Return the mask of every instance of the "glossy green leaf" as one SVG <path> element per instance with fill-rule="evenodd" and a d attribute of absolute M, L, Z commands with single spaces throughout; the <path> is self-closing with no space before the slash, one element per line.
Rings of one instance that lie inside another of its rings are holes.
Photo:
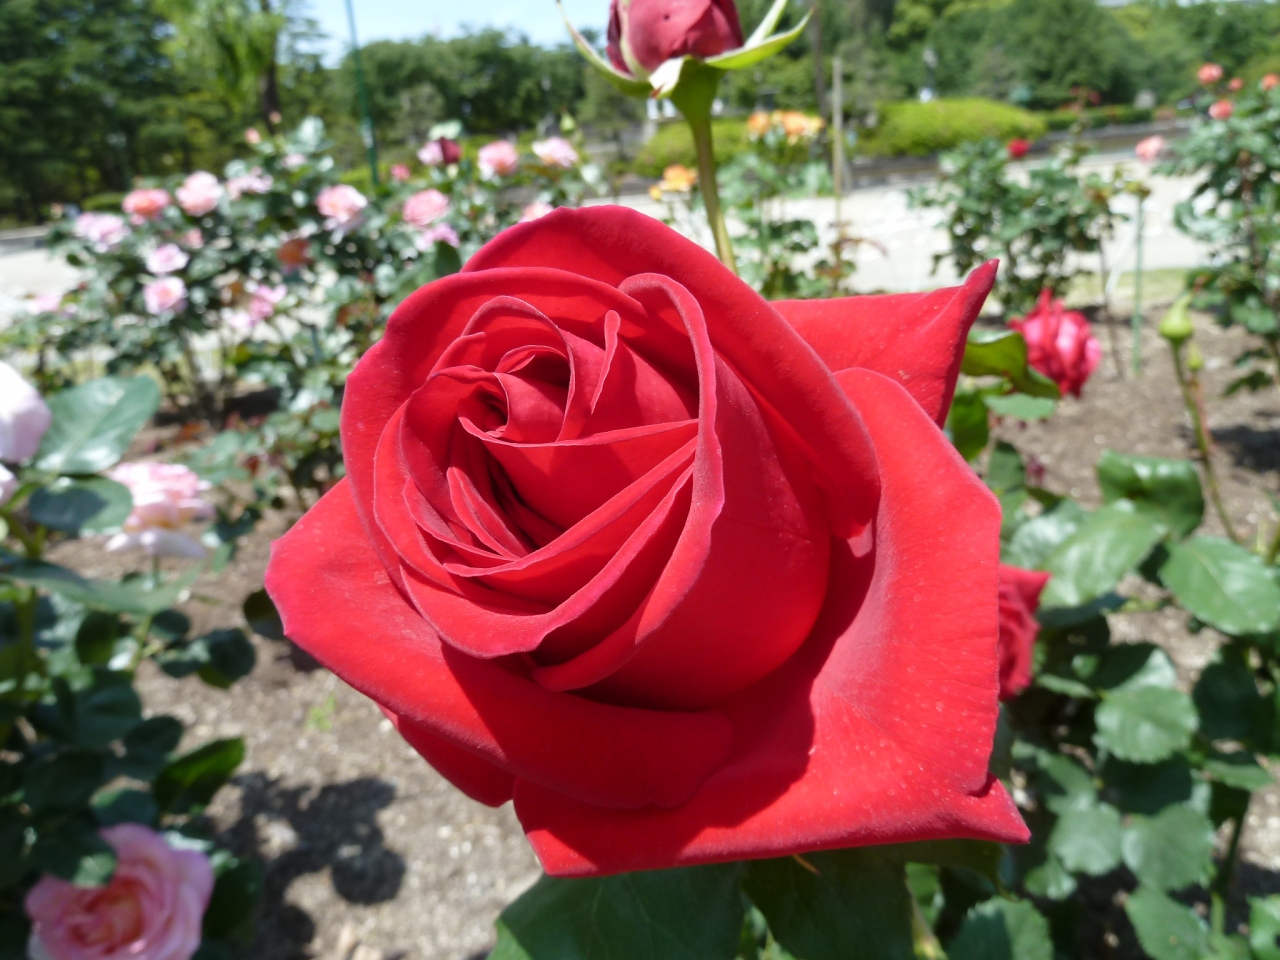
<path fill-rule="evenodd" d="M 35 762 L 27 771 L 23 782 L 24 800 L 36 813 L 67 812 L 83 809 L 102 783 L 106 774 L 105 762 L 99 754 L 83 751 L 72 751 L 53 755 Z"/>
<path fill-rule="evenodd" d="M 1154 889 L 1174 891 L 1205 881 L 1211 868 L 1215 837 L 1213 826 L 1205 815 L 1185 805 L 1169 806 L 1152 817 L 1135 816 L 1125 829 L 1121 845 L 1125 863 L 1142 884 Z"/>
<path fill-rule="evenodd" d="M 858 954 L 890 960 L 910 960 L 913 956 L 911 929 L 912 910 L 902 863 L 870 847 L 803 855 L 803 861 L 793 857 L 749 862 L 742 885 L 749 898 L 764 914 L 774 937 L 789 953 L 807 960 L 841 960 Z"/>
<path fill-rule="evenodd" d="M 177 749 L 184 732 L 182 723 L 173 716 L 155 716 L 147 719 L 130 730 L 123 740 L 124 756 L 115 760 L 113 766 L 117 773 L 147 782 L 152 781 L 167 764 L 172 753 Z"/>
<path fill-rule="evenodd" d="M 1000 864 L 1004 854 L 1004 848 L 995 842 L 964 839 L 956 839 L 900 844 L 876 847 L 876 851 L 887 858 L 904 863 L 928 864 L 955 869 L 966 869 L 997 883 Z"/>
<path fill-rule="evenodd" d="M 985 482 L 998 496 L 1024 489 L 1026 483 L 1026 467 L 1018 450 L 1012 445 L 1004 441 L 999 441 L 994 446 L 988 459 Z"/>
<path fill-rule="evenodd" d="M 264 878 L 262 865 L 255 860 L 243 860 L 236 858 L 228 858 L 227 862 L 218 867 L 213 893 L 203 919 L 203 932 L 206 938 L 222 938 L 234 936 L 247 928 L 252 919 L 255 908 L 261 896 Z"/>
<path fill-rule="evenodd" d="M 752 66 L 776 54 L 802 35 L 812 15 L 810 9 L 793 28 L 742 48 L 707 58 L 706 63 L 721 70 L 741 70 Z"/>
<path fill-rule="evenodd" d="M 1029 521 L 1018 528 L 1003 551 L 1002 562 L 1027 569 L 1040 569 L 1049 556 L 1063 543 L 1073 535 L 1087 518 L 1088 513 L 1071 500 L 1065 500 Z"/>
<path fill-rule="evenodd" d="M 124 523 L 132 508 L 132 497 L 127 487 L 104 477 L 93 477 L 84 479 L 61 478 L 49 486 L 36 490 L 29 499 L 28 506 L 32 519 L 43 526 L 76 535 L 93 535 L 117 529 Z"/>
<path fill-rule="evenodd" d="M 1197 727 L 1197 715 L 1190 697 L 1181 691 L 1154 687 L 1141 687 L 1134 689 L 1122 689 L 1109 694 L 1097 709 L 1095 741 L 1123 760 L 1146 763 L 1159 761 L 1186 747 Z"/>
<path fill-rule="evenodd" d="M 489 960 L 732 960 L 739 944 L 744 909 L 739 884 L 742 866 L 733 864 L 633 873 L 592 879 L 565 879 L 544 877 L 499 916 L 498 942 Z"/>
<path fill-rule="evenodd" d="M 248 675 L 256 666 L 256 652 L 252 644 L 240 629 L 214 631 L 199 638 L 192 643 L 202 644 L 207 658 L 199 673 L 201 679 L 212 686 L 226 689 L 236 681 Z"/>
<path fill-rule="evenodd" d="M 61 684 L 58 694 L 58 704 L 70 737 L 77 745 L 92 749 L 103 748 L 125 736 L 142 721 L 142 706 L 129 675 L 95 668 L 91 685 L 72 692 Z"/>
<path fill-rule="evenodd" d="M 173 605 L 201 573 L 202 565 L 194 564 L 180 576 L 157 587 L 151 589 L 143 578 L 118 582 L 90 580 L 67 568 L 50 563 L 15 560 L 6 565 L 0 564 L 0 572 L 21 582 L 54 592 L 69 600 L 92 608 L 144 616 L 156 614 Z"/>
<path fill-rule="evenodd" d="M 1046 607 L 1074 607 L 1083 605 L 1108 592 L 1131 570 L 1142 561 L 1164 534 L 1164 526 L 1148 514 L 1139 511 L 1130 504 L 1122 501 L 1103 507 L 1091 514 L 1068 539 L 1059 546 L 1045 561 L 1042 568 L 1054 575 L 1042 595 L 1041 604 Z"/>
<path fill-rule="evenodd" d="M 966 460 L 973 460 L 984 450 L 989 440 L 989 414 L 980 394 L 968 391 L 958 391 L 954 399 L 947 420 L 947 432 L 956 448 Z"/>
<path fill-rule="evenodd" d="M 1048 841 L 1049 848 L 1068 871 L 1098 876 L 1108 873 L 1120 863 L 1122 828 L 1120 813 L 1108 805 L 1096 805 L 1087 808 L 1067 810 L 1060 817 Z"/>
<path fill-rule="evenodd" d="M 985 395 L 983 399 L 989 410 L 998 416 L 1028 422 L 1033 422 L 1049 418 L 1055 412 L 1057 404 L 1053 398 L 1031 396 L 1020 392 L 1006 395 Z"/>
<path fill-rule="evenodd" d="M 243 739 L 235 738 L 214 741 L 175 759 L 160 772 L 154 785 L 154 794 L 162 811 L 174 813 L 202 810 L 232 775 L 244 758 L 245 750 Z"/>
<path fill-rule="evenodd" d="M 1030 902 L 995 899 L 981 904 L 969 911 L 957 935 L 947 946 L 947 957 L 951 960 L 1053 960 L 1053 946 L 1048 922 Z"/>
<path fill-rule="evenodd" d="M 1189 764 L 1183 757 L 1174 757 L 1156 764 L 1132 763 L 1110 756 L 1103 765 L 1104 797 L 1123 813 L 1152 815 L 1173 804 L 1185 803 L 1191 800 L 1197 783 Z"/>
<path fill-rule="evenodd" d="M 48 405 L 53 414 L 53 422 L 43 439 L 35 464 L 40 469 L 63 474 L 92 474 L 101 472 L 117 463 L 127 450 L 138 432 L 155 414 L 160 402 L 160 391 L 155 382 L 147 377 L 122 378 L 105 377 L 63 391 L 48 398 Z"/>
<path fill-rule="evenodd" d="M 116 853 L 100 836 L 94 824 L 79 818 L 63 821 L 48 830 L 39 830 L 29 858 L 37 868 L 80 886 L 92 887 L 106 884 L 114 873 L 116 865 Z"/>
<path fill-rule="evenodd" d="M 118 615 L 97 611 L 90 611 L 85 617 L 76 632 L 75 643 L 76 654 L 81 664 L 88 666 L 108 664 L 115 652 L 117 643 L 124 632 L 124 627 Z"/>
<path fill-rule="evenodd" d="M 245 598 L 242 609 L 246 621 L 253 632 L 270 640 L 281 641 L 285 639 L 282 621 L 275 605 L 264 588 L 250 594 Z"/>
<path fill-rule="evenodd" d="M 1193 692 L 1193 698 L 1200 716 L 1200 730 L 1209 740 L 1229 740 L 1248 742 L 1264 736 L 1268 712 L 1265 702 L 1259 692 L 1253 671 L 1245 660 L 1246 653 L 1233 645 L 1219 651 L 1197 680 Z"/>
<path fill-rule="evenodd" d="M 1249 943 L 1255 960 L 1280 960 L 1280 901 L 1280 895 L 1273 895 L 1265 898 L 1251 899 L 1250 904 L 1249 927 Z"/>
<path fill-rule="evenodd" d="M 1280 585 L 1257 555 L 1227 540 L 1213 537 L 1197 537 L 1183 543 L 1171 546 L 1169 558 L 1159 571 L 1160 579 L 1184 607 L 1201 620 L 1232 636 L 1263 634 L 1280 628 Z"/>
<path fill-rule="evenodd" d="M 93 801 L 93 811 L 96 821 L 103 827 L 124 823 L 135 823 L 154 827 L 159 814 L 158 807 L 150 794 L 140 790 L 124 788 L 101 792 Z"/>
<path fill-rule="evenodd" d="M 1124 498 L 1155 511 L 1171 530 L 1181 536 L 1187 536 L 1199 526 L 1203 518 L 1205 503 L 1198 472 L 1192 462 L 1125 455 L 1108 450 L 1104 452 L 1097 465 L 1097 474 L 1105 501 L 1112 502 Z"/>
<path fill-rule="evenodd" d="M 1154 960 L 1203 960 L 1209 948 L 1208 930 L 1203 920 L 1191 909 L 1173 900 L 1160 891 L 1141 886 L 1125 903 L 1125 909 L 1144 951 Z"/>
<path fill-rule="evenodd" d="M 773 33 L 786 10 L 789 0 L 774 0 L 774 2 L 746 41 L 745 46 L 753 46 L 758 44 Z"/>
<path fill-rule="evenodd" d="M 1018 392 L 1029 396 L 1057 399 L 1060 393 L 1056 385 L 1028 365 L 1026 343 L 1021 333 L 1009 330 L 996 331 L 986 330 L 974 330 L 969 334 L 962 362 L 962 372 L 970 376 L 998 376 L 1007 378 Z"/>

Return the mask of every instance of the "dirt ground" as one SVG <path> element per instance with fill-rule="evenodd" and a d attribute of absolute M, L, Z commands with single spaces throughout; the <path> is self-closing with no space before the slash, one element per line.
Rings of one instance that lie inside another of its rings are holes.
<path fill-rule="evenodd" d="M 509 807 L 494 811 L 467 799 L 429 768 L 400 740 L 373 704 L 289 646 L 256 639 L 260 665 L 229 693 L 148 672 L 141 684 L 148 710 L 173 713 L 189 725 L 192 741 L 243 735 L 249 748 L 246 763 L 210 813 L 233 849 L 260 856 L 266 864 L 266 897 L 256 940 L 246 955 L 259 960 L 470 960 L 482 957 L 493 941 L 493 921 L 502 908 L 536 879 L 539 870 Z M 1032 425 L 1003 424 L 999 432 L 1044 464 L 1047 486 L 1095 504 L 1099 498 L 1092 466 L 1103 449 L 1162 456 L 1185 456 L 1191 438 L 1163 343 L 1147 327 L 1144 376 L 1119 378 L 1109 354 L 1080 401 L 1066 401 L 1051 422 Z M 1216 330 L 1202 317 L 1200 343 L 1206 356 L 1211 418 L 1226 501 L 1237 526 L 1250 534 L 1275 520 L 1265 492 L 1280 493 L 1280 394 L 1219 396 L 1245 338 Z M 201 582 L 187 608 L 201 629 L 240 624 L 239 601 L 260 584 L 271 540 L 284 529 L 282 517 L 264 524 L 221 577 Z M 1256 802 L 1245 831 L 1243 881 L 1257 892 L 1280 890 L 1280 791 L 1272 789 Z M 1176 612 L 1117 617 L 1121 638 L 1155 640 L 1171 652 L 1184 676 L 1204 665 L 1213 650 L 1210 636 L 1190 637 Z"/>

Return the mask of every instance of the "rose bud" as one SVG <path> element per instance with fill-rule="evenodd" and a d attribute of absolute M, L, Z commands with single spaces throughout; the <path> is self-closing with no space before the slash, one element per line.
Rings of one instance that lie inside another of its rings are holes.
<path fill-rule="evenodd" d="M 1035 618 L 1040 596 L 1050 578 L 1050 574 L 1000 565 L 999 614 L 1000 700 L 1005 701 L 1015 697 L 1031 684 L 1034 646 L 1039 630 L 1039 625 Z"/>
<path fill-rule="evenodd" d="M 552 875 L 591 875 L 953 836 L 1020 842 L 1029 836 L 1009 796 L 987 769 L 998 712 L 999 504 L 943 435 L 968 331 L 994 281 L 995 263 L 979 268 L 962 287 L 925 294 L 768 303 L 699 245 L 637 211 L 604 206 L 558 211 L 506 230 L 471 257 L 461 272 L 429 283 L 402 303 L 346 382 L 341 421 L 346 475 L 274 547 L 265 580 L 291 639 L 381 706 L 407 742 L 470 797 L 496 806 L 510 800 L 538 856 Z"/>
<path fill-rule="evenodd" d="M 1020 160 L 1027 156 L 1031 148 L 1031 143 L 1024 138 L 1016 138 L 1009 141 L 1006 147 L 1007 153 L 1010 158 L 1016 160 Z"/>
<path fill-rule="evenodd" d="M 1027 317 L 1009 320 L 1008 326 L 1022 333 L 1027 343 L 1028 360 L 1032 367 L 1056 383 L 1064 394 L 1079 397 L 1085 383 L 1096 368 L 1101 358 L 1101 347 L 1083 314 L 1066 310 L 1062 301 L 1054 299 L 1050 291 L 1044 290 L 1036 307 Z"/>
<path fill-rule="evenodd" d="M 1197 77 L 1199 82 L 1205 86 L 1210 86 L 1219 82 L 1222 78 L 1224 73 L 1223 69 L 1220 65 L 1213 63 L 1206 63 L 1197 70 Z"/>
<path fill-rule="evenodd" d="M 170 194 L 166 190 L 157 188 L 144 188 L 132 191 L 124 199 L 122 203 L 123 210 L 138 223 L 144 221 L 156 219 L 171 202 Z"/>
<path fill-rule="evenodd" d="M 1213 120 L 1224 121 L 1230 118 L 1234 113 L 1234 105 L 1231 100 L 1222 99 L 1217 101 L 1209 107 L 1208 114 Z"/>
<path fill-rule="evenodd" d="M 645 77 L 668 60 L 689 55 L 706 58 L 743 46 L 744 37 L 734 0 L 612 0 L 607 34 L 609 59 L 619 71 Z"/>

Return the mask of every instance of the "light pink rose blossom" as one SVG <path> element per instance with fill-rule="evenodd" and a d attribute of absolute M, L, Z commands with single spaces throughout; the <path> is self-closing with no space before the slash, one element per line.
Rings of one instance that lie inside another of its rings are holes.
<path fill-rule="evenodd" d="M 259 131 L 253 127 L 245 129 L 244 137 L 247 143 L 255 146 L 261 143 L 262 137 Z"/>
<path fill-rule="evenodd" d="M 570 169 L 577 165 L 579 158 L 578 152 L 569 141 L 561 137 L 552 137 L 545 140 L 535 142 L 532 147 L 534 153 L 546 166 Z"/>
<path fill-rule="evenodd" d="M 202 233 L 199 228 L 193 228 L 181 235 L 179 239 L 182 244 L 192 250 L 198 250 L 203 248 L 204 244 L 204 238 Z"/>
<path fill-rule="evenodd" d="M 36 313 L 51 313 L 58 312 L 62 306 L 63 294 L 58 292 L 46 292 L 33 298 L 31 305 L 31 309 Z"/>
<path fill-rule="evenodd" d="M 393 181 L 402 183 L 408 181 L 411 176 L 411 172 L 408 166 L 404 164 L 396 164 L 391 167 L 390 173 Z"/>
<path fill-rule="evenodd" d="M 125 196 L 122 205 L 123 210 L 135 219 L 135 223 L 154 219 L 159 216 L 172 200 L 167 190 L 156 188 L 135 189 Z"/>
<path fill-rule="evenodd" d="M 1234 112 L 1234 104 L 1229 100 L 1223 99 L 1217 101 L 1209 107 L 1208 114 L 1213 120 L 1224 121 L 1230 118 Z"/>
<path fill-rule="evenodd" d="M 1206 63 L 1197 70 L 1197 77 L 1200 83 L 1205 86 L 1210 86 L 1217 83 L 1222 79 L 1224 72 L 1222 67 L 1215 63 Z"/>
<path fill-rule="evenodd" d="M 179 277 L 165 276 L 146 284 L 143 291 L 145 305 L 148 312 L 157 316 L 167 312 L 179 312 L 186 304 L 187 289 L 185 284 Z"/>
<path fill-rule="evenodd" d="M 101 837 L 115 850 L 118 867 L 106 887 L 81 887 L 47 874 L 26 894 L 25 909 L 33 924 L 29 953 L 38 960 L 188 960 L 200 946 L 202 921 L 213 891 L 214 875 L 209 859 L 198 851 L 173 849 L 158 832 L 137 824 L 121 824 L 101 830 Z"/>
<path fill-rule="evenodd" d="M 367 198 L 352 186 L 345 184 L 339 184 L 323 188 L 317 197 L 316 206 L 320 213 L 327 218 L 325 223 L 326 229 L 343 229 L 355 223 L 368 203 Z"/>
<path fill-rule="evenodd" d="M 259 285 L 254 288 L 252 292 L 248 311 L 255 324 L 272 316 L 280 303 L 286 298 L 288 290 L 286 286 L 282 284 L 273 286 Z"/>
<path fill-rule="evenodd" d="M 34 456 L 38 450 L 42 439 L 52 422 L 52 414 L 36 389 L 21 376 L 15 368 L 0 360 L 0 461 L 11 463 L 23 462 Z"/>
<path fill-rule="evenodd" d="M 449 223 L 440 223 L 421 231 L 414 245 L 420 250 L 425 252 L 433 248 L 437 242 L 443 242 L 455 248 L 460 246 L 460 239 L 455 229 Z"/>
<path fill-rule="evenodd" d="M 489 143 L 478 151 L 478 163 L 481 174 L 485 179 L 508 176 L 515 172 L 519 163 L 519 156 L 515 146 L 510 142 L 503 139 Z"/>
<path fill-rule="evenodd" d="M 288 170 L 295 170 L 300 168 L 307 163 L 307 158 L 304 154 L 298 153 L 291 153 L 283 157 L 281 161 L 282 166 Z"/>
<path fill-rule="evenodd" d="M 158 276 L 174 273 L 184 268 L 189 263 L 190 257 L 175 244 L 167 243 L 148 254 L 145 261 L 146 268 L 152 274 Z"/>
<path fill-rule="evenodd" d="M 544 201 L 534 201 L 527 205 L 523 210 L 519 222 L 524 223 L 538 219 L 552 212 L 554 208 L 548 203 Z"/>
<path fill-rule="evenodd" d="M 1135 146 L 1135 153 L 1139 160 L 1150 165 L 1156 161 L 1166 146 L 1166 140 L 1161 136 L 1156 135 L 1145 138 Z"/>
<path fill-rule="evenodd" d="M 406 200 L 403 209 L 403 217 L 407 223 L 421 228 L 425 228 L 442 217 L 449 211 L 450 201 L 440 190 L 428 189 L 414 194 Z"/>
<path fill-rule="evenodd" d="M 113 214 L 88 212 L 79 215 L 73 226 L 73 234 L 88 241 L 97 252 L 105 252 L 115 246 L 128 235 L 130 231 L 123 218 Z"/>
<path fill-rule="evenodd" d="M 273 187 L 274 180 L 270 175 L 264 174 L 260 168 L 255 168 L 247 174 L 232 178 L 227 181 L 226 190 L 232 200 L 237 200 L 246 194 L 265 194 Z"/>
<path fill-rule="evenodd" d="M 204 171 L 198 171 L 189 175 L 176 192 L 179 205 L 188 215 L 196 217 L 204 216 L 216 208 L 223 194 L 223 189 L 214 175 Z"/>
<path fill-rule="evenodd" d="M 210 487 L 190 469 L 180 465 L 142 462 L 121 463 L 106 475 L 128 488 L 133 500 L 133 508 L 120 533 L 112 537 L 107 544 L 108 551 L 139 547 L 153 555 L 199 558 L 207 552 L 200 543 L 181 529 L 190 522 L 212 518 L 215 513 L 214 507 L 200 495 Z"/>
<path fill-rule="evenodd" d="M 20 485 L 18 478 L 0 463 L 0 506 L 5 506 L 17 491 Z"/>

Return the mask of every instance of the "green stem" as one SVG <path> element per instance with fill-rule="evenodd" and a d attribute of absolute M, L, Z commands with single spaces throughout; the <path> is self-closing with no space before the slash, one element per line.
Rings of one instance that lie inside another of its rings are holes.
<path fill-rule="evenodd" d="M 1241 541 L 1231 522 L 1222 500 L 1212 460 L 1212 447 L 1204 422 L 1200 407 L 1193 393 L 1185 371 L 1179 346 L 1171 345 L 1175 373 L 1188 414 L 1192 422 L 1195 439 L 1202 463 L 1206 486 L 1211 502 L 1228 537 L 1237 544 Z"/>
<path fill-rule="evenodd" d="M 679 81 L 671 96 L 672 102 L 685 118 L 691 129 L 697 156 L 699 181 L 709 224 L 715 240 L 717 255 L 732 272 L 737 273 L 736 261 L 725 221 L 718 190 L 711 118 L 712 107 L 722 72 L 695 60 L 686 60 Z"/>
<path fill-rule="evenodd" d="M 1210 890 L 1211 896 L 1212 923 L 1214 931 L 1220 934 L 1224 933 L 1225 928 L 1226 906 L 1237 860 L 1243 829 L 1247 818 L 1248 801 L 1234 823 L 1226 854 L 1215 876 Z"/>
<path fill-rule="evenodd" d="M 1135 375 L 1141 373 L 1141 347 L 1143 316 L 1142 311 L 1143 289 L 1143 249 L 1144 217 L 1144 198 L 1140 196 L 1138 201 L 1135 253 L 1134 308 L 1131 322 L 1132 340 L 1132 351 L 1131 362 L 1132 370 Z"/>
<path fill-rule="evenodd" d="M 912 930 L 914 953 L 918 960 L 946 960 L 946 955 L 939 941 L 929 925 L 918 902 L 913 894 L 909 894 L 912 906 Z"/>
<path fill-rule="evenodd" d="M 1280 520 L 1278 520 L 1277 527 L 1271 543 L 1265 555 L 1265 559 L 1268 564 L 1274 564 L 1280 556 Z"/>

